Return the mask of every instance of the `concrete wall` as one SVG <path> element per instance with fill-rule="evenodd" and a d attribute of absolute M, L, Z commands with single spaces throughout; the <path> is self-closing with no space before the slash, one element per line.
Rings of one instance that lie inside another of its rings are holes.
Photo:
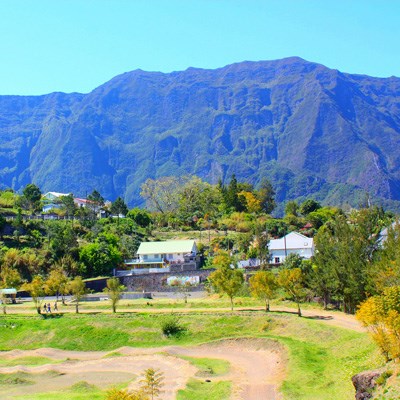
<path fill-rule="evenodd" d="M 176 290 L 175 287 L 167 285 L 167 278 L 171 276 L 199 276 L 200 280 L 200 285 L 196 287 L 191 288 L 192 291 L 199 291 L 204 290 L 204 283 L 210 274 L 215 270 L 211 269 L 209 270 L 205 270 L 179 271 L 166 273 L 148 274 L 129 276 L 120 277 L 120 280 L 123 285 L 127 287 L 127 291 L 136 291 L 163 292 L 171 292 Z"/>

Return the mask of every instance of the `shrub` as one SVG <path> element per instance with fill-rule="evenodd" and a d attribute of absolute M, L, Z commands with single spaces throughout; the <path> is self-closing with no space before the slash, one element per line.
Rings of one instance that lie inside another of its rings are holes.
<path fill-rule="evenodd" d="M 172 316 L 167 318 L 163 321 L 161 326 L 162 332 L 165 336 L 169 337 L 174 336 L 178 336 L 182 334 L 186 331 L 186 328 L 180 323 L 180 319 L 177 317 Z"/>
<path fill-rule="evenodd" d="M 376 380 L 376 384 L 382 386 L 387 382 L 385 381 L 393 375 L 393 372 L 390 370 L 386 370 L 388 371 L 384 371 Z"/>

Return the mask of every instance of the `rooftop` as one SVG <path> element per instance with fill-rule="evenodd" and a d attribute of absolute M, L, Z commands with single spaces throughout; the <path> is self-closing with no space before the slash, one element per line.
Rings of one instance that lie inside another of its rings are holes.
<path fill-rule="evenodd" d="M 172 241 L 166 241 L 146 242 L 142 242 L 139 247 L 137 254 L 141 255 L 146 254 L 163 254 L 190 253 L 194 250 L 196 245 L 194 240 L 174 240 Z"/>

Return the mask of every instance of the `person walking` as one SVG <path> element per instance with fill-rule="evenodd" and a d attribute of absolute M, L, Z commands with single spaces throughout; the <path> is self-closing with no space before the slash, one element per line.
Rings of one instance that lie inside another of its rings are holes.
<path fill-rule="evenodd" d="M 57 311 L 58 311 L 58 306 L 56 301 L 54 304 L 54 312 Z"/>

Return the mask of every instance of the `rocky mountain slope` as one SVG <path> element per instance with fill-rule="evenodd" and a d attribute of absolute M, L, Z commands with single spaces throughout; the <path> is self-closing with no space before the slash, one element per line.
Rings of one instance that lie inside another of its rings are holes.
<path fill-rule="evenodd" d="M 34 182 L 44 190 L 69 191 L 82 196 L 96 188 L 107 198 L 113 199 L 121 194 L 131 206 L 140 203 L 140 185 L 145 179 L 174 174 L 194 174 L 215 183 L 220 177 L 227 181 L 234 172 L 239 179 L 257 184 L 264 175 L 275 183 L 278 200 L 312 197 L 327 203 L 358 205 L 368 191 L 373 201 L 397 208 L 400 197 L 400 79 L 393 77 L 384 79 L 343 73 L 295 57 L 274 61 L 244 62 L 213 70 L 189 68 L 185 71 L 166 74 L 138 70 L 120 75 L 87 94 L 72 94 L 54 93 L 42 96 L 0 96 L 0 185 L 18 190 L 29 182 Z"/>

